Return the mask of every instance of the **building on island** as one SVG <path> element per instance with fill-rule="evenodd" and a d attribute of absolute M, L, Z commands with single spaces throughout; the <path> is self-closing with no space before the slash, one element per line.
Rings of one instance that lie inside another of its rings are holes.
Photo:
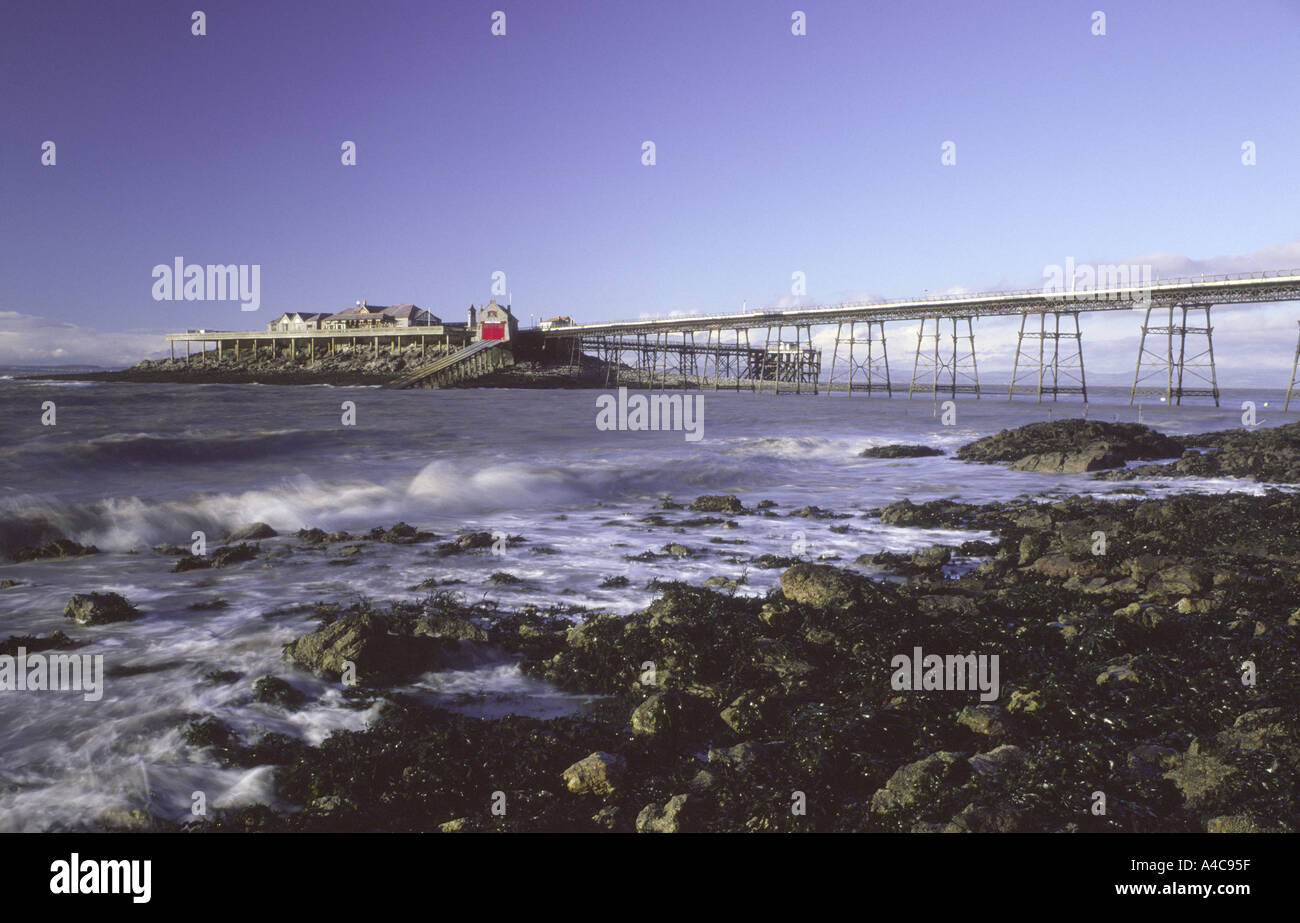
<path fill-rule="evenodd" d="M 272 332 L 279 332 L 317 330 L 321 329 L 322 322 L 331 315 L 327 312 L 287 312 L 267 324 L 267 331 Z"/>
<path fill-rule="evenodd" d="M 557 327 L 565 327 L 574 326 L 574 322 L 571 317 L 562 315 L 553 317 L 542 321 L 538 325 L 541 330 L 548 330 Z"/>
<path fill-rule="evenodd" d="M 493 300 L 477 311 L 478 328 L 475 338 L 479 340 L 498 340 L 507 341 L 511 339 L 517 334 L 518 326 L 517 321 L 510 312 L 509 306 L 502 307 Z"/>
<path fill-rule="evenodd" d="M 429 312 L 412 304 L 407 304 L 392 306 L 370 306 L 366 301 L 359 301 L 353 306 L 325 318 L 320 329 L 331 330 L 371 329 L 378 327 L 421 327 L 437 325 L 441 323 L 440 319 Z"/>

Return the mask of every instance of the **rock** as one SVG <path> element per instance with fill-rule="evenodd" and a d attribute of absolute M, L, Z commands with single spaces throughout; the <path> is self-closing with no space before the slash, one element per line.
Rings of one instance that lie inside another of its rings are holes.
<path fill-rule="evenodd" d="M 934 571 L 949 563 L 951 559 L 951 550 L 943 546 L 935 546 L 912 555 L 911 562 L 918 569 L 924 571 Z"/>
<path fill-rule="evenodd" d="M 824 519 L 847 518 L 847 514 L 838 514 L 832 511 L 826 510 L 814 505 L 808 505 L 792 512 L 788 514 L 791 518 Z"/>
<path fill-rule="evenodd" d="M 447 614 L 433 614 L 416 618 L 414 622 L 413 631 L 414 636 L 423 636 L 481 643 L 488 642 L 488 635 L 486 631 L 467 619 Z"/>
<path fill-rule="evenodd" d="M 305 697 L 284 679 L 270 675 L 259 678 L 254 684 L 254 699 L 259 702 L 279 705 L 286 708 L 294 708 L 303 703 Z"/>
<path fill-rule="evenodd" d="M 210 555 L 202 556 L 187 554 L 179 558 L 172 568 L 172 572 L 183 572 L 197 569 L 220 568 L 254 559 L 260 552 L 260 546 L 243 543 L 236 545 L 224 546 Z"/>
<path fill-rule="evenodd" d="M 130 620 L 140 615 L 140 611 L 119 594 L 109 592 L 101 593 L 77 594 L 71 597 L 64 610 L 64 616 L 73 620 L 82 625 L 98 625 Z"/>
<path fill-rule="evenodd" d="M 647 805 L 638 815 L 636 822 L 636 832 L 641 833 L 674 833 L 683 832 L 689 825 L 699 803 L 698 796 L 682 794 L 674 796 L 661 808 L 654 804 Z"/>
<path fill-rule="evenodd" d="M 1244 814 L 1224 815 L 1213 817 L 1206 821 L 1206 832 L 1211 833 L 1281 833 L 1288 832 L 1284 827 L 1267 823 L 1259 818 Z"/>
<path fill-rule="evenodd" d="M 687 557 L 692 554 L 689 548 L 679 543 L 669 543 L 663 547 L 663 553 L 667 554 L 674 557 Z"/>
<path fill-rule="evenodd" d="M 946 825 L 929 825 L 941 828 L 935 832 L 948 833 L 1012 833 L 1020 831 L 1024 822 L 1025 812 L 1009 807 L 977 805 L 972 803 L 968 805 Z"/>
<path fill-rule="evenodd" d="M 1199 477 L 1239 477 L 1277 483 L 1300 483 L 1300 424 L 1291 423 L 1280 426 L 1263 428 L 1252 431 L 1243 428 L 1183 437 L 1178 440 L 1184 446 L 1211 449 L 1204 452 L 1187 452 L 1175 462 L 1163 465 L 1151 465 L 1108 473 L 1107 478 L 1118 479 L 1153 476 L 1158 477 L 1194 476 Z"/>
<path fill-rule="evenodd" d="M 961 753 L 940 751 L 897 769 L 883 787 L 874 793 L 871 803 L 872 810 L 878 813 L 890 814 L 908 808 L 931 797 L 943 787 L 958 784 L 966 779 L 970 768 Z"/>
<path fill-rule="evenodd" d="M 665 690 L 651 695 L 634 710 L 630 718 L 631 729 L 635 735 L 650 737 L 665 734 L 676 734 L 687 730 L 695 725 L 697 717 L 705 713 L 705 703 L 693 696 L 676 690 Z"/>
<path fill-rule="evenodd" d="M 968 728 L 975 733 L 993 738 L 1005 737 L 1008 732 L 1007 723 L 1002 711 L 998 706 L 985 704 L 976 706 L 965 706 L 958 715 L 957 720 L 958 724 Z"/>
<path fill-rule="evenodd" d="M 574 793 L 603 795 L 613 793 L 620 786 L 626 767 L 623 757 L 602 751 L 597 751 L 570 766 L 562 772 L 562 778 L 569 791 Z"/>
<path fill-rule="evenodd" d="M 740 772 L 746 771 L 758 763 L 766 754 L 767 748 L 752 741 L 747 741 L 728 748 L 713 748 L 708 751 L 707 758 L 710 764 Z"/>
<path fill-rule="evenodd" d="M 1017 690 L 1012 692 L 1008 701 L 1008 711 L 1013 713 L 1018 712 L 1024 712 L 1031 713 L 1043 709 L 1042 692 L 1035 690 L 1027 691 Z"/>
<path fill-rule="evenodd" d="M 1064 473 L 1078 473 L 1122 466 L 1131 460 L 1175 457 L 1182 454 L 1183 448 L 1179 442 L 1140 424 L 1070 419 L 1044 423 L 1034 423 L 977 440 L 958 449 L 955 455 L 961 460 L 982 462 L 1012 462 L 1012 469 Z"/>
<path fill-rule="evenodd" d="M 943 450 L 922 445 L 893 444 L 870 447 L 859 453 L 859 457 L 889 459 L 926 457 L 941 456 L 945 454 Z"/>
<path fill-rule="evenodd" d="M 759 692 L 751 691 L 738 696 L 720 712 L 720 719 L 739 735 L 746 736 L 760 728 L 764 720 L 763 710 L 768 698 Z"/>
<path fill-rule="evenodd" d="M 1047 549 L 1049 542 L 1047 536 L 1041 534 L 1033 533 L 1022 537 L 1018 546 L 1018 566 L 1026 566 L 1034 562 Z"/>
<path fill-rule="evenodd" d="M 1141 682 L 1140 675 L 1131 667 L 1131 661 L 1109 665 L 1096 679 L 1097 685 L 1137 684 Z"/>
<path fill-rule="evenodd" d="M 92 545 L 83 545 L 71 540 L 61 538 L 39 546 L 23 548 L 11 553 L 10 557 L 12 561 L 19 563 L 37 560 L 91 555 L 100 553 L 98 548 Z"/>
<path fill-rule="evenodd" d="M 461 550 L 479 550 L 491 548 L 494 543 L 494 539 L 492 533 L 484 531 L 477 531 L 460 536 L 453 542 Z"/>
<path fill-rule="evenodd" d="M 592 816 L 592 821 L 599 826 L 612 832 L 617 830 L 620 825 L 620 819 L 621 809 L 617 806 L 604 806 Z"/>
<path fill-rule="evenodd" d="M 227 542 L 240 542 L 253 541 L 277 537 L 278 533 L 266 523 L 256 522 L 236 530 L 227 537 Z"/>
<path fill-rule="evenodd" d="M 48 650 L 68 649 L 78 646 L 79 642 L 75 641 L 62 632 L 57 630 L 46 637 L 29 635 L 25 636 L 9 636 L 7 640 L 0 642 L 0 656 L 7 656 L 16 657 L 20 648 L 24 649 L 28 654 L 33 654 Z"/>
<path fill-rule="evenodd" d="M 1204 574 L 1198 569 L 1190 565 L 1178 564 L 1160 570 L 1147 581 L 1146 590 L 1149 594 L 1165 596 L 1188 596 L 1197 594 L 1204 589 L 1206 581 Z"/>
<path fill-rule="evenodd" d="M 379 541 L 392 544 L 411 544 L 430 541 L 438 537 L 432 533 L 419 531 L 414 527 L 404 522 L 399 522 L 387 530 L 374 530 L 372 537 Z"/>
<path fill-rule="evenodd" d="M 845 607 L 863 599 L 864 595 L 873 594 L 874 590 L 869 580 L 847 571 L 828 565 L 799 563 L 782 573 L 780 580 L 783 596 L 792 602 L 819 607 Z"/>
<path fill-rule="evenodd" d="M 1195 806 L 1209 800 L 1218 794 L 1220 790 L 1239 770 L 1213 755 L 1188 753 L 1177 758 L 1172 768 L 1163 777 L 1173 782 L 1181 792 L 1189 805 Z"/>
<path fill-rule="evenodd" d="M 984 753 L 978 753 L 967 760 L 976 776 L 988 780 L 999 780 L 1007 772 L 1024 764 L 1026 756 L 1023 750 L 1016 745 L 1004 744 Z"/>
<path fill-rule="evenodd" d="M 370 612 L 357 612 L 344 615 L 329 624 L 286 645 L 283 652 L 285 660 L 338 679 L 350 662 L 354 666 L 357 683 L 378 683 L 402 681 L 439 666 L 446 649 L 446 642 L 426 636 L 418 636 L 398 630 L 386 619 Z"/>
<path fill-rule="evenodd" d="M 1032 454 L 1018 459 L 1009 466 L 1011 470 L 1051 473 L 1083 473 L 1118 467 L 1125 463 L 1124 455 L 1104 443 L 1073 452 L 1053 452 Z"/>
<path fill-rule="evenodd" d="M 146 812 L 138 809 L 114 808 L 103 811 L 100 815 L 98 820 L 101 827 L 113 832 L 125 832 L 136 833 L 153 831 L 155 824 L 154 818 Z"/>
<path fill-rule="evenodd" d="M 731 513 L 740 513 L 745 512 L 742 502 L 734 495 L 705 495 L 697 498 L 690 504 L 690 510 L 698 512 Z"/>
<path fill-rule="evenodd" d="M 972 598 L 956 595 L 928 595 L 920 597 L 916 600 L 917 609 L 922 614 L 931 618 L 958 618 L 973 617 L 978 614 L 978 604 Z"/>
<path fill-rule="evenodd" d="M 466 817 L 459 817 L 441 824 L 438 827 L 440 833 L 456 833 L 467 832 L 469 825 L 469 819 Z"/>

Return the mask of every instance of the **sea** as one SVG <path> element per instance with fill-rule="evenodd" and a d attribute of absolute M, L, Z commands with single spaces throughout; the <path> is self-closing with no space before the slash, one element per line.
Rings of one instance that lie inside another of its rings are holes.
<path fill-rule="evenodd" d="M 1079 398 L 1040 402 L 988 388 L 982 399 L 960 394 L 950 409 L 932 397 L 699 392 L 700 438 L 680 432 L 598 428 L 601 390 L 389 390 L 366 387 L 155 384 L 27 380 L 0 375 L 0 581 L 0 638 L 63 632 L 84 643 L 74 653 L 104 655 L 103 698 L 88 702 L 79 692 L 0 691 L 0 831 L 90 830 L 109 812 L 139 810 L 170 821 L 185 821 L 198 791 L 214 809 L 258 802 L 278 808 L 271 767 L 230 768 L 185 741 L 184 724 L 195 716 L 214 715 L 250 740 L 270 731 L 317 744 L 334 731 L 365 728 L 379 706 L 357 708 L 334 684 L 284 663 L 282 647 L 318 625 L 313 604 L 419 600 L 421 583 L 434 578 L 467 601 L 626 614 L 651 602 L 654 580 L 702 581 L 716 575 L 744 581 L 728 592 L 762 595 L 777 583 L 781 570 L 754 567 L 757 555 L 793 556 L 853 567 L 858 556 L 990 537 L 982 533 L 884 526 L 872 512 L 900 499 L 986 502 L 1027 496 L 1046 501 L 1079 493 L 1118 498 L 1181 491 L 1262 491 L 1263 485 L 1236 479 L 1096 481 L 1087 475 L 1020 472 L 943 457 L 885 460 L 858 457 L 866 447 L 895 443 L 923 444 L 947 450 L 1008 427 L 1084 414 Z M 505 655 L 416 679 L 406 691 L 470 714 L 551 716 L 582 708 L 586 701 L 526 675 Z M 1153 397 L 1129 407 L 1126 388 L 1098 388 L 1086 409 L 1090 419 L 1143 422 L 1172 435 L 1242 426 L 1242 401 L 1254 401 L 1258 426 L 1286 423 L 1279 391 L 1225 391 L 1219 409 L 1204 401 L 1174 408 Z M 439 557 L 435 545 L 364 542 L 361 552 L 344 559 L 339 543 L 312 548 L 292 534 L 303 527 L 361 533 L 401 521 L 448 539 L 473 530 L 524 538 L 504 548 Z M 202 531 L 212 551 L 232 532 L 259 521 L 281 533 L 259 543 L 266 557 L 227 568 L 171 573 L 175 559 L 155 546 L 187 545 Z M 62 614 L 73 593 L 119 592 L 144 613 L 130 622 L 83 628 Z M 682 526 L 694 497 L 730 492 L 750 508 L 771 500 L 770 516 L 724 516 L 714 524 Z M 8 552 L 59 536 L 99 547 L 98 555 L 8 564 Z M 253 682 L 266 674 L 283 677 L 307 698 L 296 711 L 254 700 Z M 790 516 L 812 505 L 843 518 Z M 669 542 L 687 546 L 685 557 L 662 554 Z M 238 671 L 234 682 L 209 678 L 215 671 Z M 976 563 L 957 556 L 954 571 Z M 501 571 L 519 582 L 491 581 Z"/>

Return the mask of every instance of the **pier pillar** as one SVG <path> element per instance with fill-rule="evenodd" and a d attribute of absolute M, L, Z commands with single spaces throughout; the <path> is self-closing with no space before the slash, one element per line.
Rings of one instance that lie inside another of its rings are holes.
<path fill-rule="evenodd" d="M 1284 406 L 1284 412 L 1287 411 L 1297 384 L 1297 370 L 1300 369 L 1300 338 L 1298 338 L 1295 358 L 1293 362 L 1293 370 L 1291 380 L 1287 391 L 1286 400 Z"/>
<path fill-rule="evenodd" d="M 829 373 L 828 394 L 833 394 L 837 364 L 843 347 L 847 366 L 847 393 L 852 396 L 855 386 L 855 378 L 859 392 L 864 389 L 861 379 L 865 378 L 865 391 L 869 397 L 874 388 L 878 390 L 879 386 L 875 381 L 878 371 L 883 370 L 884 388 L 888 396 L 892 397 L 892 384 L 889 372 L 884 325 L 884 321 L 863 321 L 852 320 L 839 322 Z M 855 328 L 860 324 L 866 327 L 865 336 L 860 336 Z M 877 338 L 879 342 L 879 355 L 874 354 Z M 860 346 L 865 346 L 865 356 L 861 356 Z M 845 332 L 846 322 L 848 327 L 847 336 Z"/>
<path fill-rule="evenodd" d="M 1211 303 L 1168 305 L 1168 321 L 1166 325 L 1152 326 L 1151 317 L 1154 306 L 1148 306 L 1143 323 L 1133 385 L 1130 392 L 1130 407 L 1138 394 L 1163 395 L 1167 403 L 1180 405 L 1183 397 L 1203 396 L 1214 398 L 1215 407 L 1219 406 L 1220 393 L 1217 384 L 1210 317 Z M 1187 348 L 1188 334 L 1205 336 L 1205 349 L 1189 354 Z M 1205 326 L 1188 326 L 1188 311 L 1204 310 Z M 1154 378 L 1163 379 L 1165 388 L 1154 387 L 1140 388 L 1140 384 Z M 1148 335 L 1156 336 L 1154 346 L 1148 346 Z M 1144 358 L 1152 370 L 1143 375 Z M 1175 312 L 1181 312 L 1176 323 Z M 1164 348 L 1160 349 L 1162 335 Z M 1190 387 L 1184 383 L 1193 380 Z"/>
<path fill-rule="evenodd" d="M 1037 332 L 1027 324 L 1030 314 L 1023 314 L 1020 327 L 1008 396 L 1009 400 L 1014 398 L 1017 386 L 1022 377 L 1036 375 L 1036 386 L 1021 390 L 1032 390 L 1040 403 L 1044 394 L 1050 394 L 1054 402 L 1060 394 L 1080 394 L 1086 404 L 1087 396 L 1081 333 L 1077 311 L 1039 312 L 1039 323 Z M 1026 353 L 1024 340 L 1039 340 L 1036 360 L 1032 348 Z M 1061 317 L 1070 318 L 1073 329 L 1061 330 Z M 1063 352 L 1061 346 L 1062 337 L 1075 342 Z M 1045 321 L 1050 312 L 1053 317 L 1053 324 L 1049 326 Z M 1050 376 L 1050 381 L 1045 385 L 1045 379 Z"/>
<path fill-rule="evenodd" d="M 169 341 L 169 347 L 170 351 L 171 359 L 174 363 L 175 357 L 174 341 Z"/>
<path fill-rule="evenodd" d="M 951 316 L 951 350 L 941 350 L 942 332 L 941 328 L 942 316 L 923 317 L 918 336 L 912 379 L 908 391 L 909 400 L 914 392 L 932 394 L 936 399 L 942 391 L 955 398 L 958 393 L 974 394 L 978 399 L 981 395 L 979 383 L 972 322 L 970 317 Z M 965 321 L 966 331 L 963 335 L 959 331 L 960 321 Z M 925 346 L 926 339 L 933 339 L 933 349 Z M 927 327 L 933 321 L 934 333 L 927 333 Z"/>

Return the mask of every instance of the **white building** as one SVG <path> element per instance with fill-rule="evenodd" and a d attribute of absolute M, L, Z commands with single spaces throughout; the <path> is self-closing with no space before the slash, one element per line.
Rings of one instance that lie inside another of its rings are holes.
<path fill-rule="evenodd" d="M 287 312 L 266 325 L 268 332 L 280 332 L 314 330 L 321 329 L 323 321 L 330 315 L 326 312 Z"/>

